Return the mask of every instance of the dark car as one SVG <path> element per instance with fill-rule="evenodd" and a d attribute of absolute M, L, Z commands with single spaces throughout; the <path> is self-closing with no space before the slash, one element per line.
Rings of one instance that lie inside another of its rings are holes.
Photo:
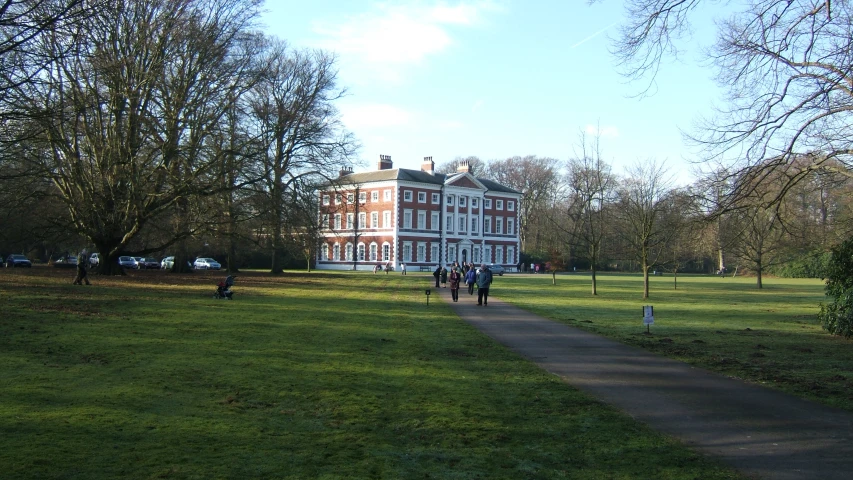
<path fill-rule="evenodd" d="M 160 261 L 154 258 L 148 257 L 142 258 L 136 258 L 138 264 L 140 269 L 159 269 L 161 266 Z"/>
<path fill-rule="evenodd" d="M 137 261 L 134 257 L 126 256 L 120 256 L 118 259 L 118 263 L 122 268 L 138 269 L 139 267 Z"/>
<path fill-rule="evenodd" d="M 31 267 L 32 263 L 27 257 L 21 254 L 11 254 L 6 258 L 5 264 L 7 268 L 20 267 Z"/>

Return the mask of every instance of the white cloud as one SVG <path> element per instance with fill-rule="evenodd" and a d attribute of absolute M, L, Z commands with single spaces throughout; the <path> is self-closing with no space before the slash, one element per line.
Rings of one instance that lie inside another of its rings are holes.
<path fill-rule="evenodd" d="M 446 50 L 453 44 L 451 27 L 466 27 L 476 24 L 484 12 L 497 10 L 489 1 L 468 1 L 452 5 L 442 2 L 398 2 L 377 4 L 374 10 L 348 17 L 345 21 L 336 23 L 315 23 L 313 30 L 323 38 L 319 46 L 337 52 L 343 57 L 356 56 L 358 61 L 389 64 L 417 64 L 427 57 Z"/>
<path fill-rule="evenodd" d="M 603 138 L 613 138 L 619 136 L 619 131 L 617 127 L 613 126 L 604 126 L 589 124 L 587 124 L 584 128 L 585 133 Z"/>
<path fill-rule="evenodd" d="M 413 116 L 410 112 L 392 105 L 384 104 L 347 104 L 340 107 L 343 121 L 349 129 L 354 130 L 365 128 L 387 127 L 405 125 L 409 124 L 412 120 Z"/>

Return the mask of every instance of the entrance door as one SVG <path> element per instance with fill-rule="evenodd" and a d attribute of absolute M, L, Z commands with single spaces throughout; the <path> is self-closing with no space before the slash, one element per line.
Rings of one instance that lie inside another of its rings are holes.
<path fill-rule="evenodd" d="M 461 259 L 463 263 L 467 263 L 468 258 L 467 256 L 467 252 L 468 252 L 467 248 L 463 248 L 461 254 Z"/>

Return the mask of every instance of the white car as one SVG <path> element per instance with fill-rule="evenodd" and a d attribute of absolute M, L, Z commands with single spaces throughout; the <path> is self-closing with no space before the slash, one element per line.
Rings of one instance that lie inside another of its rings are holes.
<path fill-rule="evenodd" d="M 195 260 L 193 264 L 193 268 L 201 270 L 201 269 L 220 270 L 222 265 L 211 258 L 200 257 Z"/>

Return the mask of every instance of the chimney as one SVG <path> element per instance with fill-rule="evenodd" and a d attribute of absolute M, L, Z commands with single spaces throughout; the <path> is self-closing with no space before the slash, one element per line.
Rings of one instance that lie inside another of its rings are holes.
<path fill-rule="evenodd" d="M 393 168 L 393 163 L 390 155 L 380 155 L 380 159 L 378 165 L 378 170 L 387 170 Z"/>
<path fill-rule="evenodd" d="M 434 170 L 435 164 L 431 156 L 429 157 L 424 157 L 424 159 L 421 167 L 422 171 L 426 172 L 432 175 L 434 175 Z"/>
<path fill-rule="evenodd" d="M 339 172 L 339 177 L 342 177 L 353 173 L 353 168 L 351 167 L 342 167 Z"/>
<path fill-rule="evenodd" d="M 468 173 L 470 169 L 469 168 L 469 164 L 468 160 L 464 160 L 460 161 L 457 167 L 457 172 L 460 173 Z"/>

